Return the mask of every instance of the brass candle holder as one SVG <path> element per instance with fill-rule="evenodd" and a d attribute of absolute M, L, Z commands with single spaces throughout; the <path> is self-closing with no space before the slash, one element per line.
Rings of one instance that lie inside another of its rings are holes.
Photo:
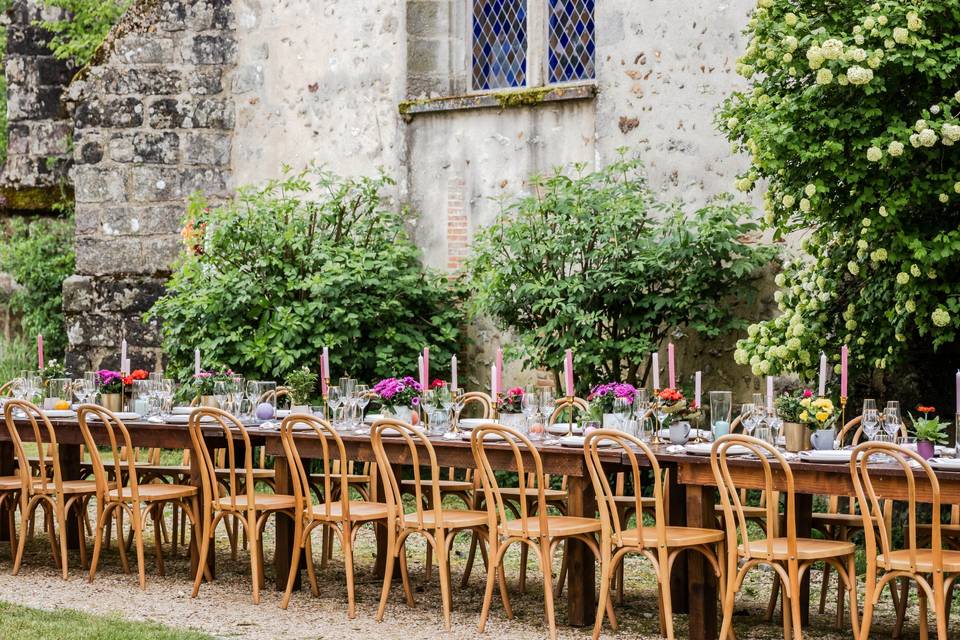
<path fill-rule="evenodd" d="M 329 421 L 330 417 L 328 414 L 328 404 L 329 394 L 324 392 L 322 400 L 322 405 L 323 419 Z M 330 382 L 329 377 L 323 379 L 323 388 L 329 390 L 329 384 Z"/>
<path fill-rule="evenodd" d="M 568 436 L 574 436 L 574 397 L 568 395 L 565 400 L 569 411 L 568 426 Z"/>
<path fill-rule="evenodd" d="M 841 395 L 840 398 L 840 425 L 838 431 L 838 448 L 843 448 L 843 442 L 839 441 L 841 437 L 842 431 L 846 423 L 845 412 L 848 399 L 847 396 Z"/>
<path fill-rule="evenodd" d="M 661 402 L 659 397 L 661 389 L 654 387 L 653 401 L 651 407 L 653 411 L 653 421 L 654 425 L 653 444 L 656 445 L 661 445 L 663 443 L 660 437 L 661 423 L 656 415 L 658 406 Z"/>

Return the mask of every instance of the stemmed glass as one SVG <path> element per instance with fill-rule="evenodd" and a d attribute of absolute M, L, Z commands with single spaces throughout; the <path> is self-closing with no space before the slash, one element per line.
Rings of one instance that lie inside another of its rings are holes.
<path fill-rule="evenodd" d="M 337 428 L 337 411 L 343 403 L 343 398 L 341 388 L 338 386 L 330 386 L 328 389 L 328 401 L 331 411 L 331 423 L 336 430 Z"/>
<path fill-rule="evenodd" d="M 649 418 L 647 414 L 651 406 L 649 394 L 647 388 L 639 388 L 634 398 L 633 407 L 634 415 L 637 421 L 637 437 L 646 442 L 646 426 L 649 422 Z"/>
<path fill-rule="evenodd" d="M 527 388 L 524 392 L 521 398 L 521 410 L 524 416 L 525 431 L 529 434 L 531 423 L 531 419 L 539 412 L 540 406 L 540 399 L 535 391 L 531 388 Z"/>
<path fill-rule="evenodd" d="M 779 415 L 774 407 L 767 412 L 767 423 L 771 431 L 774 441 L 773 443 L 774 447 L 779 447 L 783 434 L 782 430 L 784 425 L 784 420 Z"/>
<path fill-rule="evenodd" d="M 173 380 L 168 378 L 164 378 L 156 382 L 154 392 L 157 399 L 159 411 L 155 421 L 162 422 L 164 414 L 169 411 L 169 406 L 173 398 L 175 390 L 175 384 Z"/>
<path fill-rule="evenodd" d="M 449 395 L 450 407 L 453 412 L 453 417 L 450 430 L 443 435 L 444 439 L 460 439 L 459 423 L 460 415 L 464 406 L 463 398 L 464 390 L 460 388 L 451 388 Z"/>
<path fill-rule="evenodd" d="M 358 384 L 356 388 L 356 404 L 359 409 L 359 419 L 356 432 L 359 434 L 368 433 L 369 429 L 365 429 L 365 410 L 370 401 L 370 390 L 368 385 L 362 385 Z"/>
<path fill-rule="evenodd" d="M 228 399 L 232 399 L 232 390 L 228 381 L 214 381 L 213 396 L 218 408 L 225 411 L 230 412 L 231 409 L 228 403 Z"/>
<path fill-rule="evenodd" d="M 246 382 L 245 389 L 245 394 L 249 404 L 249 417 L 251 420 L 256 418 L 256 408 L 260 395 L 260 385 L 255 381 L 251 380 Z"/>
<path fill-rule="evenodd" d="M 661 432 L 663 431 L 665 422 L 669 414 L 666 410 L 666 405 L 662 402 L 656 402 L 654 405 L 654 416 L 657 418 L 658 424 L 656 436 L 653 442 L 660 443 Z"/>
<path fill-rule="evenodd" d="M 434 415 L 439 406 L 439 399 L 436 389 L 428 389 L 421 390 L 422 404 L 430 430 L 432 431 L 433 427 L 432 422 L 434 419 Z"/>
<path fill-rule="evenodd" d="M 238 415 L 242 415 L 243 401 L 245 393 L 245 380 L 243 376 L 239 375 L 235 375 L 230 377 L 230 383 L 228 387 L 229 400 L 232 404 L 234 412 Z"/>
<path fill-rule="evenodd" d="M 864 408 L 861 423 L 863 432 L 869 440 L 874 440 L 880 427 L 879 416 L 876 408 Z"/>
<path fill-rule="evenodd" d="M 896 441 L 896 436 L 901 427 L 901 418 L 900 414 L 899 403 L 894 400 L 888 403 L 884 412 L 883 429 L 886 434 L 890 439 L 891 444 Z"/>
<path fill-rule="evenodd" d="M 742 405 L 741 414 L 741 423 L 747 436 L 751 436 L 758 423 L 757 416 L 757 406 L 753 403 L 746 403 Z"/>
<path fill-rule="evenodd" d="M 74 394 L 77 398 L 80 404 L 85 404 L 89 398 L 96 393 L 95 380 L 89 379 L 85 376 L 84 378 L 75 379 L 73 383 Z"/>

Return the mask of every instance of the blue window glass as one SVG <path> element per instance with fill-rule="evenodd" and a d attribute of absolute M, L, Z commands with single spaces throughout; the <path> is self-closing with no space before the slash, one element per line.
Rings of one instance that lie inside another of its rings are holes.
<path fill-rule="evenodd" d="M 595 78 L 595 65 L 594 14 L 595 0 L 549 0 L 548 56 L 549 82 L 554 83 L 591 79 Z"/>
<path fill-rule="evenodd" d="M 472 28 L 473 42 L 473 88 L 480 90 L 526 86 L 527 23 L 527 0 L 474 0 Z"/>

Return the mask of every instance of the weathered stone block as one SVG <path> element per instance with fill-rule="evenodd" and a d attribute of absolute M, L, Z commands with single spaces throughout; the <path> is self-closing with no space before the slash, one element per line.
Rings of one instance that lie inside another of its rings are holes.
<path fill-rule="evenodd" d="M 120 128 L 140 126 L 143 122 L 143 105 L 139 98 L 135 97 L 122 97 L 108 100 L 104 103 L 102 117 L 102 122 L 103 126 Z"/>
<path fill-rule="evenodd" d="M 153 202 L 179 199 L 182 194 L 180 187 L 180 172 L 175 168 L 143 166 L 145 167 L 133 167 L 132 174 L 130 200 L 140 202 Z"/>
<path fill-rule="evenodd" d="M 75 155 L 75 162 L 90 164 L 100 163 L 103 158 L 104 152 L 103 147 L 99 140 L 95 141 L 83 142 L 76 147 L 77 151 Z"/>
<path fill-rule="evenodd" d="M 185 171 L 182 178 L 182 192 L 185 194 L 191 194 L 195 192 L 200 192 L 208 196 L 219 197 L 225 197 L 229 195 L 229 191 L 227 187 L 227 174 L 224 170 L 208 168 L 206 169 L 196 169 L 192 171 Z"/>
<path fill-rule="evenodd" d="M 230 134 L 208 133 L 193 132 L 184 134 L 181 138 L 181 145 L 184 164 L 201 164 L 223 166 L 230 164 L 231 146 L 232 138 Z"/>
<path fill-rule="evenodd" d="M 114 55 L 111 59 L 132 64 L 152 63 L 154 64 L 174 62 L 174 41 L 170 38 L 162 37 L 154 33 L 146 34 L 130 34 L 115 44 Z"/>
<path fill-rule="evenodd" d="M 24 123 L 12 123 L 8 125 L 8 154 L 24 154 L 29 153 L 30 147 L 30 126 Z"/>
<path fill-rule="evenodd" d="M 125 197 L 125 179 L 122 170 L 116 169 L 101 169 L 90 166 L 77 166 L 71 171 L 75 190 L 75 195 L 77 202 L 106 202 L 119 201 Z"/>
<path fill-rule="evenodd" d="M 35 59 L 37 78 L 37 82 L 41 85 L 47 85 L 61 88 L 69 82 L 75 72 L 75 68 L 66 62 L 51 56 L 42 56 Z"/>
<path fill-rule="evenodd" d="M 64 280 L 62 285 L 63 309 L 66 313 L 92 311 L 95 307 L 96 302 L 92 278 L 87 276 L 73 275 Z"/>
<path fill-rule="evenodd" d="M 210 95 L 219 93 L 223 90 L 222 81 L 222 72 L 220 68 L 207 66 L 209 67 L 201 67 L 191 70 L 185 72 L 183 82 L 184 90 L 192 95 Z"/>
<path fill-rule="evenodd" d="M 50 37 L 41 26 L 33 24 L 29 21 L 11 25 L 7 32 L 7 55 L 38 56 L 50 53 L 46 45 Z"/>
<path fill-rule="evenodd" d="M 196 64 L 223 64 L 233 61 L 236 57 L 236 42 L 232 36 L 224 33 L 214 34 L 205 33 L 186 38 L 181 42 L 181 55 L 184 62 Z"/>
<path fill-rule="evenodd" d="M 150 102 L 147 111 L 148 124 L 151 128 L 158 129 L 168 129 L 179 128 L 181 124 L 182 118 L 179 107 L 179 101 L 175 98 L 160 98 Z"/>
<path fill-rule="evenodd" d="M 123 318 L 123 330 L 125 339 L 131 344 L 140 345 L 145 345 L 158 344 L 161 338 L 160 329 L 160 325 L 156 320 L 144 321 L 140 315 L 135 316 L 127 316 Z"/>
<path fill-rule="evenodd" d="M 123 204 L 116 206 L 102 208 L 99 213 L 100 226 L 99 231 L 106 235 L 151 235 L 162 234 L 167 235 L 179 233 L 184 210 L 184 206 L 180 204 L 160 205 Z"/>
<path fill-rule="evenodd" d="M 76 247 L 76 272 L 81 275 L 106 275 L 138 273 L 144 273 L 148 272 L 144 264 L 141 248 L 141 242 L 138 238 L 118 236 L 109 237 L 95 235 L 91 236 L 78 236 L 75 243 Z"/>
<path fill-rule="evenodd" d="M 96 280 L 95 287 L 98 308 L 104 311 L 118 311 L 128 314 L 140 314 L 148 310 L 163 293 L 164 289 L 163 280 L 143 276 L 119 279 L 115 278 L 100 278 Z"/>
<path fill-rule="evenodd" d="M 187 102 L 181 106 L 185 111 L 181 124 L 182 128 L 201 128 L 232 129 L 234 125 L 234 106 L 231 100 L 221 100 L 210 98 L 202 98 L 191 104 Z"/>
<path fill-rule="evenodd" d="M 75 232 L 75 236 L 90 235 L 100 232 L 100 212 L 103 205 L 99 204 L 83 203 L 76 203 L 74 216 Z"/>
<path fill-rule="evenodd" d="M 13 85 L 8 88 L 8 118 L 13 121 L 24 119 L 57 119 L 66 116 L 60 101 L 62 93 L 61 87 L 42 87 L 32 88 L 26 85 Z"/>
<path fill-rule="evenodd" d="M 104 91 L 111 94 L 136 94 L 159 95 L 181 92 L 183 77 L 181 71 L 176 69 L 158 68 L 134 68 L 109 68 L 105 70 L 102 79 Z"/>
<path fill-rule="evenodd" d="M 159 274 L 169 274 L 173 262 L 179 255 L 182 249 L 182 240 L 178 233 L 167 235 L 151 236 L 144 239 L 142 245 L 144 273 Z"/>
<path fill-rule="evenodd" d="M 115 134 L 110 141 L 110 151 L 111 159 L 118 162 L 131 162 L 151 164 L 175 164 L 178 156 L 179 136 L 173 132 L 156 133 L 148 132 L 138 132 L 133 134 Z"/>
<path fill-rule="evenodd" d="M 442 25 L 440 18 L 448 9 L 447 4 L 438 2 L 434 0 L 409 0 L 406 5 L 407 32 L 408 36 L 423 37 L 437 36 Z"/>
<path fill-rule="evenodd" d="M 42 121 L 32 127 L 32 153 L 45 156 L 65 155 L 68 151 L 70 135 L 72 127 L 68 121 Z"/>
<path fill-rule="evenodd" d="M 120 326 L 114 317 L 107 315 L 85 313 L 69 316 L 67 322 L 67 336 L 71 346 L 115 347 L 119 345 L 121 339 L 120 334 Z"/>

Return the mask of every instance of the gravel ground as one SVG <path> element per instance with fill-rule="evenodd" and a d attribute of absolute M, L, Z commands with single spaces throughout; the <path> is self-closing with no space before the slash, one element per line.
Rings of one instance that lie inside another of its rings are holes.
<path fill-rule="evenodd" d="M 229 548 L 222 534 L 218 542 L 218 579 L 212 584 L 204 584 L 197 599 L 190 598 L 189 562 L 182 549 L 177 558 L 167 558 L 167 577 L 157 577 L 148 546 L 147 589 L 139 591 L 135 574 L 123 575 L 116 548 L 106 552 L 95 582 L 86 582 L 76 553 L 72 551 L 70 579 L 64 582 L 53 568 L 47 541 L 41 535 L 31 542 L 20 575 L 11 577 L 6 545 L 0 546 L 0 599 L 40 609 L 66 608 L 158 622 L 174 627 L 197 630 L 219 638 L 256 639 L 357 639 L 375 636 L 406 639 L 475 638 L 483 587 L 482 564 L 465 590 L 458 587 L 469 539 L 464 537 L 457 542 L 453 568 L 455 585 L 452 631 L 443 630 L 436 570 L 430 582 L 423 582 L 423 543 L 413 540 L 408 553 L 418 606 L 407 609 L 400 586 L 394 587 L 383 624 L 374 620 L 381 582 L 373 577 L 374 539 L 370 529 L 361 532 L 357 554 L 357 618 L 348 620 L 343 571 L 336 549 L 333 562 L 318 575 L 322 595 L 315 599 L 307 589 L 295 594 L 288 611 L 278 608 L 282 594 L 272 589 L 270 563 L 272 557 L 271 522 L 267 542 L 268 584 L 260 605 L 252 605 L 248 562 L 243 554 L 236 562 L 230 562 Z M 511 640 L 539 639 L 547 636 L 542 615 L 542 588 L 535 562 L 531 562 L 526 595 L 516 593 L 515 584 L 519 554 L 515 550 L 508 558 L 514 620 L 508 622 L 495 599 L 485 635 L 491 638 L 510 636 Z M 654 577 L 645 561 L 631 558 L 627 566 L 627 603 L 617 609 L 622 631 L 615 635 L 606 627 L 604 637 L 633 638 L 659 638 Z M 736 633 L 741 640 L 782 638 L 782 628 L 763 620 L 770 581 L 769 574 L 757 570 L 748 581 L 737 602 Z M 826 614 L 812 614 L 812 628 L 805 633 L 806 638 L 828 640 L 852 637 L 848 628 L 836 632 L 832 626 L 834 596 L 831 591 Z M 565 628 L 565 606 L 562 598 L 557 604 L 560 638 L 589 639 L 589 629 Z M 886 597 L 874 630 L 875 637 L 889 637 L 893 609 Z M 675 616 L 677 638 L 686 637 L 687 615 Z M 913 602 L 908 624 L 907 637 L 916 635 L 916 606 Z M 818 602 L 819 572 L 814 572 L 814 602 Z"/>

